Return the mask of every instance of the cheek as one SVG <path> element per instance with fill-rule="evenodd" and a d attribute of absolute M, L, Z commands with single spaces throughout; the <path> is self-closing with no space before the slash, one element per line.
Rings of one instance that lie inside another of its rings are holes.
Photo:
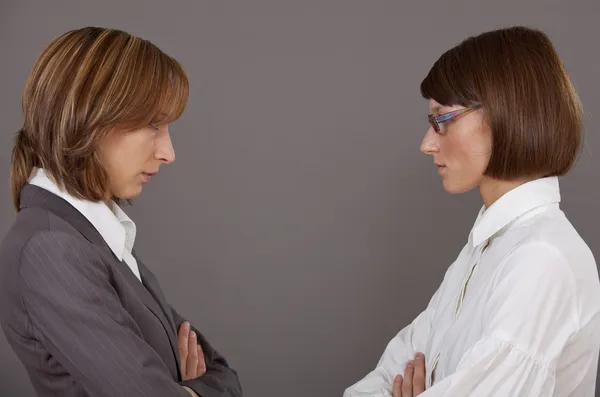
<path fill-rule="evenodd" d="M 466 168 L 465 171 L 470 170 L 479 174 L 484 172 L 489 160 L 491 152 L 491 143 L 487 136 L 480 131 L 468 131 L 461 134 L 456 134 L 450 142 L 449 147 L 453 155 L 453 159 L 460 164 L 461 168 Z"/>
<path fill-rule="evenodd" d="M 489 142 L 485 139 L 481 139 L 473 142 L 469 147 L 469 154 L 473 165 L 479 173 L 483 174 L 489 162 L 491 154 L 491 142 Z"/>
<path fill-rule="evenodd" d="M 107 141 L 101 145 L 99 150 L 98 155 L 100 162 L 107 172 L 110 177 L 114 169 L 119 167 L 118 163 L 120 158 L 118 151 L 118 145 L 115 145 L 114 141 Z"/>
<path fill-rule="evenodd" d="M 148 160 L 148 153 L 151 153 L 153 145 L 151 140 L 147 139 L 132 139 L 136 136 L 126 137 L 121 138 L 106 143 L 101 150 L 101 160 L 111 180 L 115 183 L 128 179 L 131 175 L 139 173 Z"/>
<path fill-rule="evenodd" d="M 104 157 L 105 159 L 105 166 L 112 179 L 116 179 L 121 174 L 123 170 L 127 168 L 127 164 L 131 161 L 131 154 L 125 151 L 121 145 L 114 145 L 106 149 Z"/>
<path fill-rule="evenodd" d="M 448 135 L 441 136 L 439 140 L 439 147 L 443 160 L 448 166 L 455 167 L 459 166 L 466 155 L 464 145 L 460 137 L 454 135 L 446 134 Z"/>

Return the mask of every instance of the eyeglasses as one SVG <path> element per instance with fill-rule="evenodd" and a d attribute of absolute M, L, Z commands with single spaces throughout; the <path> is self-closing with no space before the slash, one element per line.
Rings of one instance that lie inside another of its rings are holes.
<path fill-rule="evenodd" d="M 466 114 L 481 107 L 481 104 L 477 104 L 469 107 L 449 112 L 442 114 L 438 116 L 434 116 L 433 114 L 429 114 L 428 117 L 429 122 L 433 128 L 435 132 L 440 133 L 440 124 L 444 122 L 448 121 L 458 116 Z"/>

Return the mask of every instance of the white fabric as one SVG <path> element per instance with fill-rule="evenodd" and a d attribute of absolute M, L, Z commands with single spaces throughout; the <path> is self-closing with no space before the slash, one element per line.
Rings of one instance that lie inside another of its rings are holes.
<path fill-rule="evenodd" d="M 136 234 L 136 225 L 118 205 L 112 200 L 107 204 L 100 202 L 94 202 L 73 197 L 54 183 L 42 168 L 36 168 L 32 174 L 29 183 L 44 189 L 64 199 L 82 214 L 97 230 L 118 259 L 125 262 L 141 282 L 141 277 L 139 271 L 137 262 L 133 256 L 132 251 Z"/>
<path fill-rule="evenodd" d="M 559 208 L 560 196 L 558 178 L 550 177 L 529 182 L 508 192 L 487 209 L 482 208 L 465 246 L 454 263 L 449 267 L 441 284 L 424 311 L 390 341 L 375 369 L 344 392 L 344 397 L 391 397 L 393 377 L 403 374 L 406 362 L 419 350 L 426 356 L 426 391 L 418 397 L 493 397 L 527 397 L 531 396 L 578 397 L 594 397 L 600 338 L 600 285 L 595 260 L 590 250 Z"/>

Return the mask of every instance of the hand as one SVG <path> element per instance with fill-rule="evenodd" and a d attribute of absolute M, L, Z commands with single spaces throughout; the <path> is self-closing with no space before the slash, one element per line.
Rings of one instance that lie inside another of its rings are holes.
<path fill-rule="evenodd" d="M 425 359 L 423 353 L 417 353 L 415 356 L 415 360 L 410 360 L 407 364 L 405 369 L 404 378 L 402 375 L 398 374 L 394 380 L 393 387 L 393 397 L 415 397 L 425 391 Z"/>
<path fill-rule="evenodd" d="M 203 350 L 197 342 L 197 336 L 194 331 L 191 331 L 191 327 L 188 322 L 184 322 L 179 328 L 178 337 L 178 344 L 180 355 L 180 363 L 183 380 L 187 380 L 194 379 L 203 375 L 206 373 L 206 367 Z"/>
<path fill-rule="evenodd" d="M 194 397 L 199 397 L 193 390 L 186 386 L 183 386 L 183 388 L 187 391 Z"/>

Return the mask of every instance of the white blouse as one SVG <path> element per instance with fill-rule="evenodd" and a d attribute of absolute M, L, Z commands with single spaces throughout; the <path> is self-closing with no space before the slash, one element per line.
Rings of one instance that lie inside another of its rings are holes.
<path fill-rule="evenodd" d="M 393 379 L 398 374 L 403 374 L 405 365 L 418 350 L 426 355 L 426 391 L 419 397 L 479 397 L 483 396 L 522 397 L 536 396 L 573 397 L 593 397 L 594 393 L 600 341 L 600 284 L 594 256 L 559 207 L 560 197 L 558 178 L 550 177 L 526 183 L 508 192 L 486 210 L 481 210 L 465 246 L 454 263 L 449 267 L 440 286 L 423 312 L 390 341 L 375 369 L 344 392 L 344 397 L 390 397 Z"/>

